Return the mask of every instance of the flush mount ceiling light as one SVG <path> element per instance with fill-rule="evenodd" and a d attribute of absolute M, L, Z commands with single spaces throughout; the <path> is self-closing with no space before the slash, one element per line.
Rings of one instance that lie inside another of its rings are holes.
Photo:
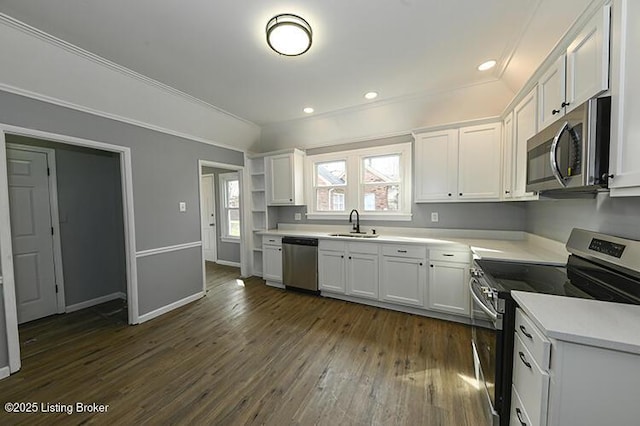
<path fill-rule="evenodd" d="M 484 71 L 488 70 L 492 68 L 496 65 L 496 61 L 494 60 L 489 60 L 479 65 L 478 68 L 479 71 Z"/>
<path fill-rule="evenodd" d="M 303 109 L 304 112 L 308 114 L 310 114 L 314 112 L 314 109 L 311 107 L 307 107 Z"/>
<path fill-rule="evenodd" d="M 282 55 L 289 56 L 297 56 L 303 54 L 310 48 L 312 41 L 312 31 L 309 23 L 299 16 L 291 14 L 281 14 L 272 18 L 268 23 L 266 27 L 266 31 L 267 43 L 273 50 Z"/>
<path fill-rule="evenodd" d="M 378 95 L 378 93 L 374 91 L 370 91 L 365 94 L 364 97 L 369 100 L 375 99 Z"/>

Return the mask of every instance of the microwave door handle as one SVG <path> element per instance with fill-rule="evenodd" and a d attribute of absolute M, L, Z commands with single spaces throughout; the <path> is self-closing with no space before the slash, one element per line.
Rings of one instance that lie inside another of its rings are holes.
<path fill-rule="evenodd" d="M 550 150 L 550 159 L 551 169 L 553 174 L 556 179 L 563 187 L 567 186 L 565 179 L 562 175 L 560 171 L 557 159 L 557 151 L 561 135 L 565 131 L 569 130 L 569 123 L 565 122 L 555 136 Z"/>

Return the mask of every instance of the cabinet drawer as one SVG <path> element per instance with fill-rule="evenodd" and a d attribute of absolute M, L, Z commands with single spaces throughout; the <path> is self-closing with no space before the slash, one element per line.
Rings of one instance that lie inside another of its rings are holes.
<path fill-rule="evenodd" d="M 418 246 L 410 245 L 388 245 L 384 244 L 382 250 L 382 254 L 385 256 L 390 256 L 411 258 L 422 259 L 426 259 L 426 248 Z"/>
<path fill-rule="evenodd" d="M 512 387 L 511 411 L 510 420 L 510 426 L 533 426 L 533 425 L 527 413 L 515 388 L 516 387 Z"/>
<path fill-rule="evenodd" d="M 264 235 L 262 239 L 262 244 L 265 245 L 272 245 L 281 246 L 282 244 L 282 237 L 280 236 L 272 236 Z"/>
<path fill-rule="evenodd" d="M 323 250 L 340 251 L 342 252 L 345 251 L 346 245 L 344 242 L 338 241 L 320 240 L 319 243 L 319 250 Z"/>
<path fill-rule="evenodd" d="M 546 424 L 549 386 L 549 374 L 540 368 L 518 335 L 516 333 L 514 344 L 513 375 L 513 385 L 519 396 L 522 404 L 528 414 L 532 425 L 542 425 Z"/>
<path fill-rule="evenodd" d="M 441 250 L 429 250 L 429 261 L 444 261 L 464 263 L 470 263 L 471 259 L 470 252 L 455 251 Z"/>
<path fill-rule="evenodd" d="M 515 329 L 517 334 L 530 352 L 535 361 L 541 368 L 546 369 L 549 367 L 550 357 L 550 342 L 542 333 L 526 314 L 519 308 L 516 311 Z"/>

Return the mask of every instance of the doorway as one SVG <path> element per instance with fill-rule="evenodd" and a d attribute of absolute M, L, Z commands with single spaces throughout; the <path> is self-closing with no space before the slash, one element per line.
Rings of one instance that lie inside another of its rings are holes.
<path fill-rule="evenodd" d="M 203 290 L 206 292 L 210 284 L 222 274 L 227 277 L 234 274 L 240 279 L 242 266 L 244 262 L 244 243 L 243 238 L 245 226 L 243 204 L 243 167 L 200 160 L 199 164 L 200 196 L 204 286 Z"/>

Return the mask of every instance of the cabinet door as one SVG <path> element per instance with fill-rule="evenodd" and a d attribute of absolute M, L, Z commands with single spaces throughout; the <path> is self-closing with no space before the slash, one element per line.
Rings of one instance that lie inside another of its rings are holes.
<path fill-rule="evenodd" d="M 380 283 L 381 293 L 381 298 L 386 301 L 398 303 L 406 305 L 424 307 L 424 294 L 426 285 L 425 260 L 423 259 L 383 256 L 381 268 L 382 273 Z"/>
<path fill-rule="evenodd" d="M 360 253 L 350 251 L 348 255 L 348 263 L 347 294 L 355 296 L 373 299 L 378 299 L 379 269 L 379 259 L 378 254 Z"/>
<path fill-rule="evenodd" d="M 469 265 L 460 263 L 432 261 L 430 262 L 428 286 L 429 290 L 428 295 L 428 305 L 429 309 L 466 316 L 470 315 L 470 297 L 468 285 L 468 275 Z"/>
<path fill-rule="evenodd" d="M 527 140 L 537 133 L 537 90 L 533 89 L 514 109 L 514 147 L 515 151 L 514 155 L 515 159 L 513 172 L 514 176 L 514 197 L 531 197 L 534 194 L 526 192 L 527 143 Z"/>
<path fill-rule="evenodd" d="M 424 202 L 457 199 L 458 138 L 458 130 L 446 130 L 417 135 L 415 143 L 415 158 L 414 162 L 415 178 L 415 202 Z"/>
<path fill-rule="evenodd" d="M 458 199 L 499 199 L 501 184 L 501 141 L 500 136 L 501 124 L 496 122 L 491 124 L 461 128 L 459 132 Z"/>
<path fill-rule="evenodd" d="M 282 205 L 293 204 L 294 200 L 294 185 L 293 178 L 294 169 L 293 154 L 283 154 L 266 158 L 269 163 L 267 171 L 270 175 L 269 204 L 274 205 Z"/>
<path fill-rule="evenodd" d="M 282 248 L 277 246 L 267 245 L 263 245 L 263 278 L 267 281 L 272 281 L 280 283 L 282 282 Z"/>
<path fill-rule="evenodd" d="M 565 91 L 566 74 L 565 71 L 565 60 L 566 56 L 563 54 L 538 81 L 538 129 L 541 130 L 549 125 L 564 115 Z"/>
<path fill-rule="evenodd" d="M 507 200 L 513 198 L 513 169 L 514 155 L 513 142 L 514 144 L 513 135 L 513 112 L 512 112 L 504 118 L 503 125 L 502 162 L 502 197 Z"/>
<path fill-rule="evenodd" d="M 345 294 L 346 290 L 345 252 L 341 251 L 319 250 L 318 257 L 319 290 Z"/>
<path fill-rule="evenodd" d="M 587 100 L 609 89 L 609 52 L 611 5 L 606 5 L 585 27 L 582 31 L 569 46 L 566 51 L 567 65 L 567 112 L 578 106 Z"/>

